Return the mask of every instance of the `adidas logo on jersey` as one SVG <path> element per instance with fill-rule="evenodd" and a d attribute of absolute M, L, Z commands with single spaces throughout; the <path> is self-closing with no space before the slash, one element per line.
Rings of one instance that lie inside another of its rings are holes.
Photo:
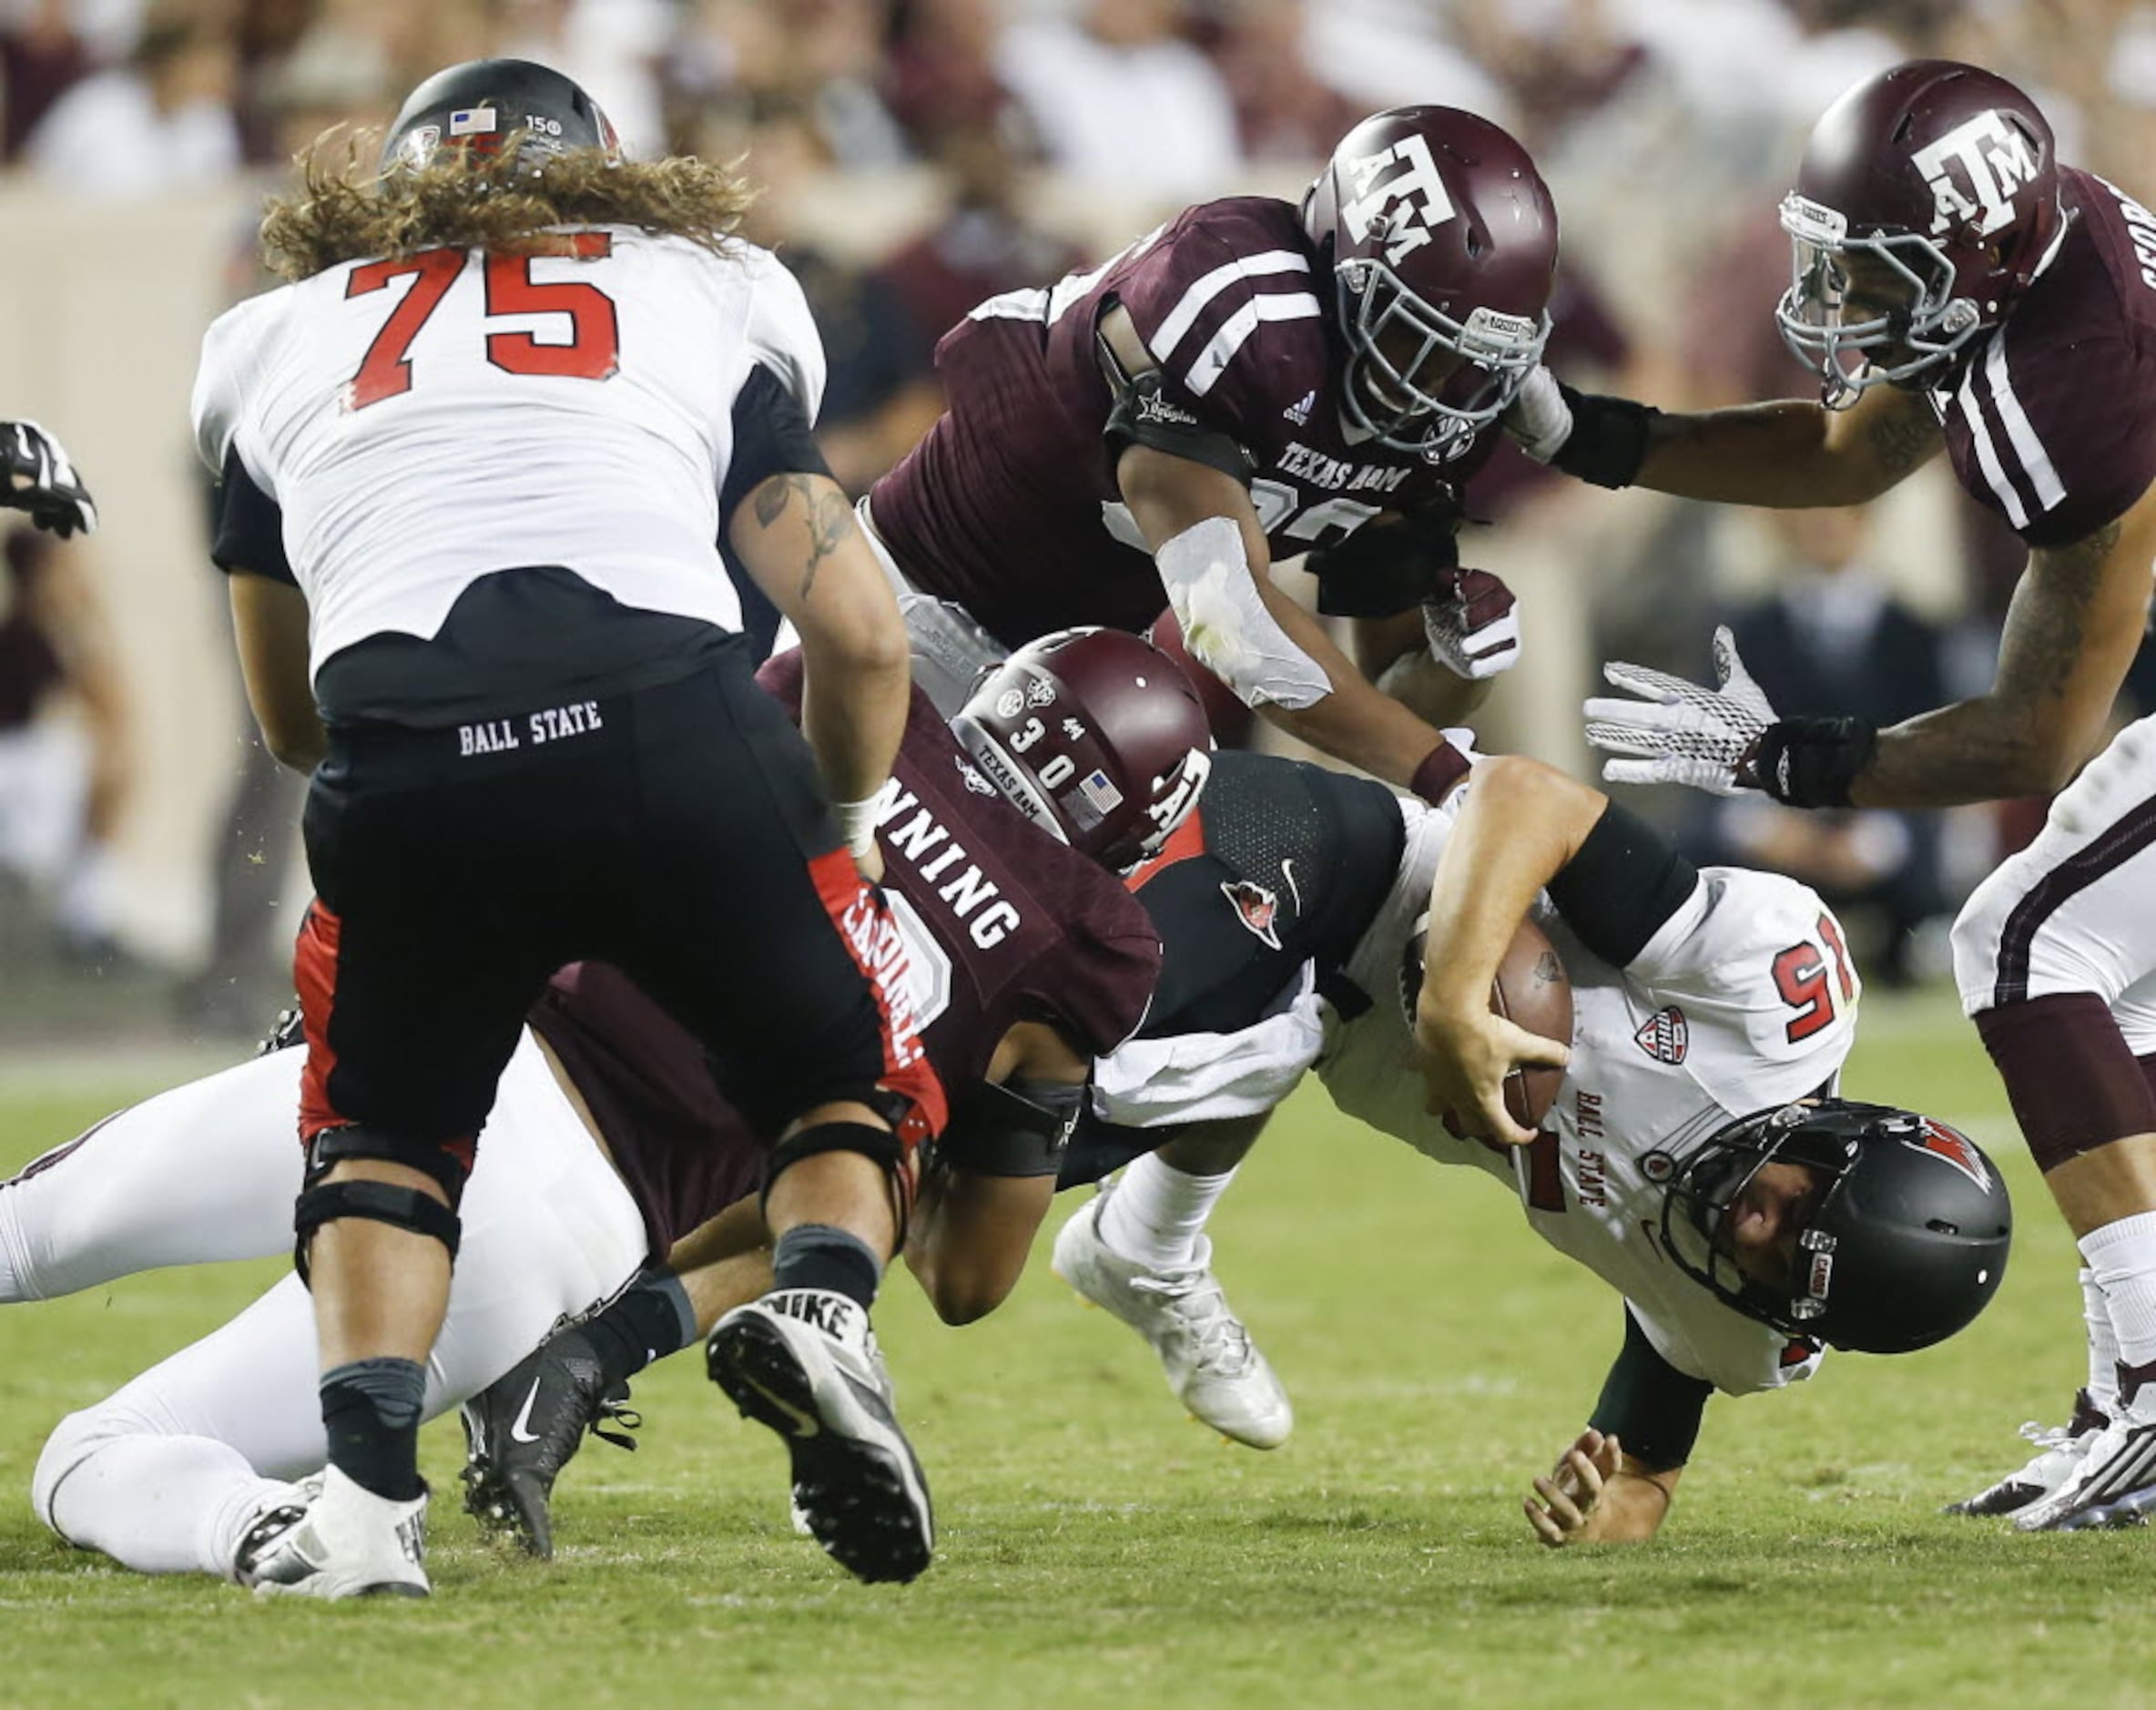
<path fill-rule="evenodd" d="M 1680 1008 L 1673 1005 L 1654 1013 L 1634 1033 L 1634 1040 L 1649 1056 L 1659 1062 L 1673 1065 L 1683 1064 L 1688 1050 L 1689 1032 L 1687 1021 Z"/>
<path fill-rule="evenodd" d="M 1316 404 L 1316 393 L 1313 390 L 1306 392 L 1299 401 L 1285 409 L 1283 414 L 1286 420 L 1298 427 L 1306 425 Z"/>

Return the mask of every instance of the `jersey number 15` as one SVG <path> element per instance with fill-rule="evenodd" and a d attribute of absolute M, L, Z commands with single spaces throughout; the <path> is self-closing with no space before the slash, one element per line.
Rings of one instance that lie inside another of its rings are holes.
<path fill-rule="evenodd" d="M 543 342 L 527 331 L 490 332 L 485 339 L 485 354 L 491 364 L 512 374 L 605 380 L 616 372 L 619 361 L 618 326 L 615 301 L 595 285 L 575 280 L 534 281 L 531 276 L 532 255 L 490 254 L 483 258 L 486 310 L 489 319 L 515 315 L 557 314 L 568 317 L 571 337 L 567 342 Z M 413 384 L 409 349 L 463 270 L 468 252 L 460 249 L 436 249 L 399 259 L 371 262 L 355 269 L 348 278 L 347 300 L 384 290 L 392 280 L 410 278 L 412 281 L 372 341 L 349 387 L 349 407 L 358 410 L 408 392 Z M 600 259 L 611 254 L 611 233 L 580 232 L 567 235 L 564 254 L 578 260 Z"/>

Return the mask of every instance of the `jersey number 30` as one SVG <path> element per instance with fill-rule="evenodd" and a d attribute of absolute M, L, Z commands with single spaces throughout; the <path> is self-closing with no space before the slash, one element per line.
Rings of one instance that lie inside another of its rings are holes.
<path fill-rule="evenodd" d="M 534 281 L 531 276 L 532 255 L 490 254 L 483 260 L 486 317 L 551 314 L 567 316 L 571 336 L 567 342 L 542 342 L 528 331 L 504 331 L 487 334 L 484 351 L 491 364 L 512 374 L 605 380 L 617 371 L 619 359 L 618 324 L 614 300 L 594 285 L 575 280 Z M 410 278 L 412 282 L 369 348 L 350 386 L 350 407 L 357 410 L 404 393 L 413 385 L 410 347 L 465 268 L 466 250 L 439 249 L 357 267 L 348 278 L 347 300 L 384 290 L 392 280 Z M 568 235 L 566 254 L 578 260 L 600 259 L 611 253 L 610 233 L 581 232 Z"/>

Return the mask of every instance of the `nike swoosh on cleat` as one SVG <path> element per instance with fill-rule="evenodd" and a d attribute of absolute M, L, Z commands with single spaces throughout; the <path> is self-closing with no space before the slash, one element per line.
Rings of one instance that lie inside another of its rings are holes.
<path fill-rule="evenodd" d="M 534 1443 L 541 1440 L 538 1435 L 525 1430 L 543 1380 L 543 1376 L 535 1377 L 518 1414 L 511 1425 L 510 1437 L 513 1441 L 520 1443 Z"/>
<path fill-rule="evenodd" d="M 816 1415 L 783 1399 L 760 1383 L 744 1374 L 743 1381 L 795 1424 L 791 1434 L 798 1438 L 814 1438 L 821 1433 L 821 1421 Z"/>

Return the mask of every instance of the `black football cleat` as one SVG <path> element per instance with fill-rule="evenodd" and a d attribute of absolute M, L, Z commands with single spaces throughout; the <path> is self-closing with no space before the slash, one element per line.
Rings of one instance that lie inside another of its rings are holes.
<path fill-rule="evenodd" d="M 630 1395 L 625 1383 L 608 1393 L 600 1362 L 583 1329 L 559 1327 L 532 1354 L 460 1410 L 467 1445 L 465 1507 L 488 1534 L 513 1541 L 535 1559 L 553 1556 L 551 1493 L 559 1473 L 579 1450 L 585 1431 L 630 1450 L 640 1417 L 626 1406 Z"/>
<path fill-rule="evenodd" d="M 862 1308 L 842 1294 L 798 1288 L 775 1292 L 732 1310 L 717 1323 L 706 1347 L 709 1375 L 742 1412 L 784 1438 L 791 1459 L 794 1503 L 821 1548 L 857 1577 L 869 1582 L 910 1582 L 930 1565 L 934 1540 L 932 1510 L 923 1473 L 894 1415 L 890 1384 Z"/>

